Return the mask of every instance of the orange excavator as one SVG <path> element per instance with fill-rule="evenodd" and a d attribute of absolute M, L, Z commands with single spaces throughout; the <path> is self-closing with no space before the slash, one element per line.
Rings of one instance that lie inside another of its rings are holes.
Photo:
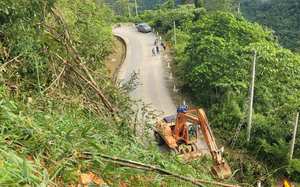
<path fill-rule="evenodd" d="M 175 154 L 179 154 L 179 157 L 183 158 L 183 160 L 187 162 L 189 161 L 198 159 L 204 153 L 197 147 L 196 143 L 198 140 L 198 125 L 201 125 L 201 130 L 212 155 L 213 162 L 213 166 L 211 166 L 211 170 L 213 174 L 217 175 L 219 179 L 225 179 L 229 178 L 233 174 L 229 166 L 222 157 L 220 148 L 218 149 L 209 123 L 202 108 L 197 110 L 191 110 L 161 119 L 156 122 L 157 126 L 154 131 L 154 135 L 159 146 L 165 143 L 171 148 L 171 151 Z M 197 112 L 197 116 L 193 114 Z"/>

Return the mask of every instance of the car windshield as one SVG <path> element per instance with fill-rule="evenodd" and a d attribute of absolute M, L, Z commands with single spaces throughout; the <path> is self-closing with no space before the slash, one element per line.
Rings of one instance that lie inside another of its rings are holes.
<path fill-rule="evenodd" d="M 150 27 L 146 24 L 140 24 L 141 27 Z"/>

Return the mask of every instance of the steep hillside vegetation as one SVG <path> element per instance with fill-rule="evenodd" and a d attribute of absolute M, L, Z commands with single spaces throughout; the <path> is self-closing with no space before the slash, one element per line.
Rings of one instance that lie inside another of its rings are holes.
<path fill-rule="evenodd" d="M 300 12 L 300 0 L 284 0 L 286 1 L 278 0 L 263 1 L 259 0 L 245 0 L 241 5 L 241 10 L 242 14 L 245 18 L 251 22 L 256 22 L 264 26 L 266 26 L 274 30 L 280 44 L 284 47 L 296 52 L 300 52 L 299 44 L 300 38 L 300 16 L 299 18 Z"/>
<path fill-rule="evenodd" d="M 147 133 L 153 127 L 147 121 L 157 117 L 150 105 L 133 100 L 128 95 L 138 84 L 138 74 L 134 72 L 130 80 L 120 87 L 118 82 L 114 82 L 107 73 L 103 60 L 116 49 L 115 39 L 112 34 L 111 23 L 115 19 L 113 11 L 101 0 L 69 0 L 15 1 L 5 0 L 0 3 L 0 133 L 0 186 L 47 186 L 80 185 L 85 183 L 80 179 L 84 172 L 95 174 L 108 185 L 139 186 L 192 186 L 192 178 L 213 181 L 217 178 L 211 174 L 208 169 L 212 162 L 210 158 L 204 157 L 188 164 L 181 162 L 178 157 L 161 153 L 152 141 L 147 145 L 142 141 L 150 135 L 136 136 L 137 129 L 146 128 Z M 165 6 L 156 11 L 142 11 L 140 17 L 141 21 L 147 21 L 161 33 L 166 33 L 165 37 L 171 46 L 175 58 L 171 65 L 179 87 L 183 94 L 200 107 L 205 108 L 215 133 L 221 143 L 229 146 L 233 137 L 249 92 L 249 83 L 253 51 L 257 52 L 257 65 L 255 80 L 254 105 L 251 140 L 247 143 L 245 121 L 235 148 L 230 155 L 226 153 L 223 155 L 231 167 L 233 176 L 230 181 L 255 185 L 257 180 L 261 180 L 265 186 L 274 186 L 276 179 L 281 177 L 300 182 L 300 145 L 296 143 L 293 160 L 289 160 L 289 152 L 295 113 L 299 110 L 300 58 L 275 42 L 272 33 L 255 23 L 247 22 L 242 16 L 203 7 L 196 8 L 192 3 L 176 9 Z M 176 52 L 174 49 L 174 33 L 172 25 L 176 21 Z M 147 120 L 142 121 L 135 117 L 141 110 Z M 225 10 L 228 4 L 224 3 L 215 9 Z M 170 0 L 163 5 L 172 5 L 174 1 Z M 299 135 L 295 141 L 300 142 Z"/>
<path fill-rule="evenodd" d="M 253 156 L 258 160 L 264 162 L 270 172 L 268 179 L 261 177 L 257 178 L 271 186 L 275 182 L 274 178 L 285 176 L 299 182 L 299 159 L 300 154 L 298 144 L 293 159 L 288 160 L 295 115 L 299 110 L 300 58 L 278 44 L 272 32 L 256 23 L 252 24 L 244 19 L 242 15 L 216 11 L 208 11 L 203 8 L 196 8 L 191 5 L 187 5 L 175 10 L 165 11 L 159 10 L 152 14 L 153 18 L 149 23 L 162 33 L 167 33 L 166 37 L 174 49 L 174 33 L 171 22 L 176 21 L 176 51 L 174 50 L 175 61 L 172 65 L 172 71 L 177 78 L 176 85 L 180 86 L 183 94 L 200 107 L 205 108 L 214 129 L 219 129 L 220 141 L 229 146 L 235 133 L 237 126 L 244 111 L 244 105 L 248 100 L 253 53 L 256 49 L 256 69 L 252 127 L 250 143 L 246 141 L 247 133 L 247 113 L 236 147 Z M 233 167 L 243 169 L 238 178 L 242 181 L 254 180 L 255 176 L 264 175 L 259 165 L 243 166 L 243 163 L 236 162 Z"/>
<path fill-rule="evenodd" d="M 162 4 L 168 1 L 169 0 L 136 0 L 137 5 L 138 7 L 138 11 L 149 10 L 157 10 L 157 4 Z M 113 8 L 115 8 L 114 4 L 117 3 L 121 3 L 121 1 L 119 0 L 106 0 L 106 2 L 111 4 Z M 174 0 L 174 3 L 177 8 L 180 3 L 179 0 Z M 125 2 L 127 1 L 131 3 L 134 4 L 135 2 L 135 0 L 126 0 L 126 1 L 122 1 L 122 3 L 127 3 Z M 135 7 L 131 7 L 130 9 L 135 15 Z M 126 7 L 127 8 L 127 12 L 128 12 L 128 8 Z"/>
<path fill-rule="evenodd" d="M 211 159 L 205 158 L 187 164 L 182 162 L 174 155 L 163 154 L 158 150 L 153 141 L 148 144 L 142 143 L 149 135 L 136 136 L 138 129 L 142 129 L 146 132 L 150 131 L 151 125 L 147 120 L 157 118 L 150 106 L 131 99 L 128 94 L 137 86 L 137 74 L 133 73 L 131 79 L 120 87 L 118 82 L 114 82 L 107 73 L 103 60 L 116 49 L 111 27 L 112 11 L 102 3 L 100 7 L 92 0 L 49 0 L 41 1 L 5 0 L 0 2 L 0 123 L 0 186 L 93 186 L 106 184 L 112 186 L 162 186 L 166 184 L 173 186 L 191 186 L 196 182 L 190 178 L 216 180 L 207 169 L 211 163 Z M 145 120 L 141 121 L 136 118 L 138 112 L 143 112 Z M 87 181 L 85 176 L 89 176 L 96 179 Z"/>

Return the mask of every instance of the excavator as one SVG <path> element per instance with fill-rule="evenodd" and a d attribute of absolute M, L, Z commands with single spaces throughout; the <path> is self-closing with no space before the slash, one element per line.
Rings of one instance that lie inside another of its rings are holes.
<path fill-rule="evenodd" d="M 185 111 L 176 115 L 166 117 L 157 121 L 156 122 L 156 127 L 154 131 L 154 135 L 159 146 L 165 143 L 169 146 L 172 152 L 180 157 L 186 162 L 198 159 L 204 153 L 197 147 L 196 143 L 198 140 L 198 127 L 200 124 L 202 133 L 209 148 L 212 156 L 213 162 L 213 166 L 211 166 L 211 172 L 215 175 L 220 179 L 228 179 L 232 175 L 232 171 L 227 163 L 222 157 L 220 148 L 218 149 L 211 129 L 205 113 L 203 109 L 196 110 L 191 110 Z M 193 113 L 197 113 L 197 116 L 193 114 Z"/>

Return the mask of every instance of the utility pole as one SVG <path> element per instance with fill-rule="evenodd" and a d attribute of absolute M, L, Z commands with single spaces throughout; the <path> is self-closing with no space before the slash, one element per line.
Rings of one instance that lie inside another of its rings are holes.
<path fill-rule="evenodd" d="M 248 118 L 247 135 L 247 141 L 249 144 L 250 138 L 251 124 L 252 114 L 253 98 L 254 86 L 255 72 L 255 68 L 256 54 L 256 50 L 254 50 L 253 55 L 252 71 L 251 84 L 250 93 L 249 110 Z"/>
<path fill-rule="evenodd" d="M 297 125 L 298 121 L 299 112 L 297 112 L 296 115 L 294 129 L 292 141 L 291 147 L 291 151 L 289 152 L 291 152 L 290 159 L 292 159 L 293 155 L 294 146 L 295 142 L 295 138 L 297 129 Z"/>
<path fill-rule="evenodd" d="M 138 17 L 137 5 L 136 0 L 135 0 L 135 4 L 136 12 L 136 17 Z"/>
<path fill-rule="evenodd" d="M 174 28 L 174 44 L 175 42 L 174 46 L 175 51 L 176 49 L 176 32 L 175 21 L 173 22 Z"/>

